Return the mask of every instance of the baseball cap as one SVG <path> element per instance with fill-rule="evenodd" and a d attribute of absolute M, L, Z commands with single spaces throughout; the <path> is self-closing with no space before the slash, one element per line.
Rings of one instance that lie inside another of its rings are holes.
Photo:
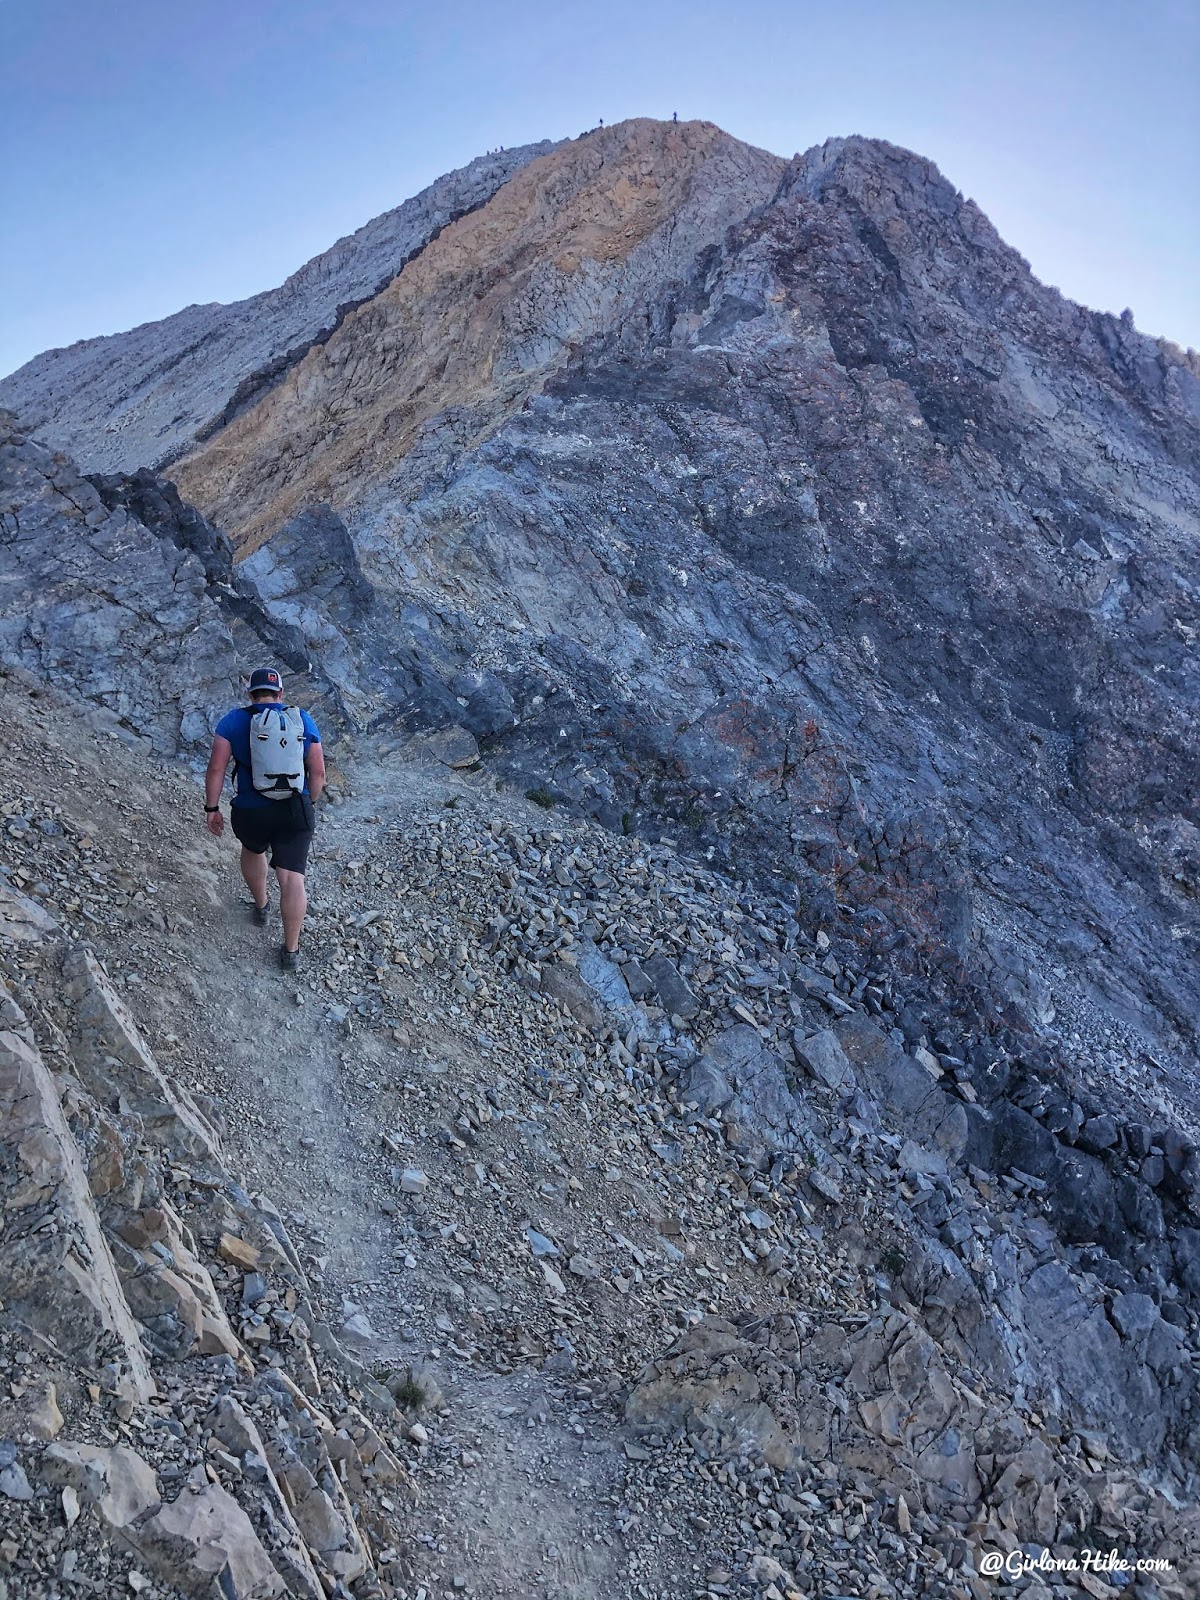
<path fill-rule="evenodd" d="M 249 693 L 265 690 L 281 693 L 283 688 L 282 676 L 278 671 L 268 668 L 259 668 L 252 673 L 249 683 Z"/>

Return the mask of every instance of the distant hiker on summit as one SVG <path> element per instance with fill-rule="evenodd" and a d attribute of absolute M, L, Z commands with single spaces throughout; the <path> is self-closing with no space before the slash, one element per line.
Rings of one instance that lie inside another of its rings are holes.
<path fill-rule="evenodd" d="M 299 942 L 307 905 L 304 873 L 315 824 L 314 804 L 324 788 L 325 766 L 318 728 L 308 713 L 284 703 L 282 676 L 274 669 L 260 668 L 249 679 L 249 705 L 230 710 L 217 725 L 205 779 L 205 808 L 209 833 L 220 838 L 225 824 L 218 804 L 230 761 L 235 762 L 235 790 L 230 809 L 230 825 L 241 846 L 240 870 L 253 898 L 253 919 L 265 927 L 268 913 L 267 851 L 278 881 L 284 937 L 279 959 L 285 972 L 298 968 Z"/>

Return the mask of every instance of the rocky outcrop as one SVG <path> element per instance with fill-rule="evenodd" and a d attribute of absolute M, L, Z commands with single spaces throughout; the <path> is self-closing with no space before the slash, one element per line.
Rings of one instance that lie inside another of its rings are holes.
<path fill-rule="evenodd" d="M 6 994 L 0 994 L 0 1127 L 0 1168 L 5 1196 L 6 1223 L 0 1250 L 0 1282 L 5 1310 L 36 1331 L 69 1358 L 90 1365 L 112 1358 L 117 1382 L 129 1384 L 132 1393 L 144 1398 L 154 1389 L 146 1358 L 120 1286 L 111 1252 L 94 1211 L 83 1164 L 67 1126 L 52 1079 L 17 1007 Z"/>
<path fill-rule="evenodd" d="M 44 442 L 70 453 L 88 472 L 129 472 L 162 465 L 231 420 L 270 390 L 313 345 L 329 338 L 355 306 L 375 295 L 448 224 L 486 202 L 515 172 L 554 145 L 544 142 L 478 158 L 340 241 L 298 270 L 281 286 L 230 305 L 200 304 L 127 333 L 87 340 L 40 355 L 0 383 L 0 405 L 16 409 Z"/>
<path fill-rule="evenodd" d="M 0 978 L 0 1148 L 6 1217 L 0 1248 L 0 1347 L 7 1370 L 32 1369 L 35 1361 L 56 1374 L 54 1383 L 14 1383 L 0 1408 L 0 1433 L 20 1435 L 25 1449 L 0 1440 L 0 1499 L 7 1510 L 0 1556 L 0 1586 L 16 1581 L 32 1594 L 39 1542 L 17 1513 L 38 1517 L 46 1494 L 57 1490 L 70 1546 L 58 1569 L 75 1582 L 95 1583 L 84 1571 L 132 1561 L 132 1584 L 147 1584 L 144 1567 L 171 1593 L 264 1600 L 287 1594 L 318 1600 L 347 1582 L 374 1583 L 373 1551 L 358 1526 L 377 1490 L 404 1491 L 406 1472 L 359 1410 L 319 1374 L 310 1339 L 320 1330 L 320 1366 L 338 1372 L 339 1345 L 304 1301 L 308 1320 L 292 1314 L 308 1287 L 277 1214 L 248 1198 L 229 1175 L 215 1130 L 184 1089 L 168 1081 L 91 950 L 74 944 L 31 900 L 5 886 L 0 959 L 20 948 L 23 985 L 38 977 L 53 999 L 35 1021 L 25 1016 Z M 139 1428 L 140 1449 L 79 1440 L 71 1432 L 97 1403 Z M 211 1468 L 211 1451 L 171 1457 L 198 1407 L 220 1447 L 223 1476 Z M 272 1347 L 274 1328 L 287 1338 L 260 1375 L 253 1359 Z M 242 1402 L 273 1423 L 265 1442 Z M 54 1040 L 56 1073 L 40 1049 L 38 1035 Z M 336 1398 L 338 1426 L 319 1405 L 322 1392 Z M 167 1452 L 153 1445 L 171 1405 Z M 223 1264 L 236 1262 L 234 1297 Z M 226 1300 L 241 1312 L 235 1331 Z"/>
<path fill-rule="evenodd" d="M 110 509 L 73 463 L 30 441 L 9 416 L 0 415 L 0 652 L 6 665 L 22 667 L 42 681 L 67 684 L 167 755 L 204 737 L 210 727 L 210 706 L 237 700 L 239 667 L 233 638 L 210 594 L 204 568 L 195 555 L 161 539 L 121 508 Z"/>
<path fill-rule="evenodd" d="M 132 476 L 84 477 L 73 462 L 33 441 L 9 413 L 0 412 L 0 662 L 45 683 L 68 685 L 97 709 L 98 726 L 145 738 L 163 756 L 204 745 L 222 712 L 241 699 L 244 675 L 261 659 L 272 660 L 289 673 L 289 684 L 335 731 L 345 723 L 340 697 L 326 674 L 313 667 L 305 638 L 298 629 L 268 613 L 252 583 L 235 569 L 230 543 L 194 509 L 183 504 L 173 487 L 144 470 Z"/>

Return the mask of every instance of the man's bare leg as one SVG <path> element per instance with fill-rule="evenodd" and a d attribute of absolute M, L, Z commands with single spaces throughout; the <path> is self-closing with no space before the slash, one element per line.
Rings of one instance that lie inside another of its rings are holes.
<path fill-rule="evenodd" d="M 300 936 L 307 908 L 307 898 L 304 875 L 297 872 L 275 868 L 280 890 L 280 906 L 283 923 L 285 948 L 291 953 L 299 948 Z"/>
<path fill-rule="evenodd" d="M 257 854 L 243 847 L 240 856 L 240 865 L 243 878 L 253 898 L 255 905 L 265 909 L 268 900 L 267 885 L 267 858 L 265 853 Z"/>

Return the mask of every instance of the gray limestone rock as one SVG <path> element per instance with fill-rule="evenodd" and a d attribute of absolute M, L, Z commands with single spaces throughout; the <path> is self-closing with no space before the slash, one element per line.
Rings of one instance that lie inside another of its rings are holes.
<path fill-rule="evenodd" d="M 688 1068 L 681 1081 L 681 1099 L 685 1102 L 696 1103 L 702 1116 L 708 1116 L 727 1107 L 733 1100 L 735 1092 L 711 1055 L 703 1055 Z"/>
<path fill-rule="evenodd" d="M 26 1502 L 34 1499 L 34 1492 L 24 1468 L 16 1461 L 0 1468 L 0 1494 L 11 1501 Z"/>
<path fill-rule="evenodd" d="M 1056 1159 L 1048 1173 L 1047 1194 L 1057 1225 L 1064 1239 L 1074 1243 L 1098 1242 L 1115 1255 L 1123 1258 L 1129 1250 L 1128 1230 L 1118 1207 L 1115 1185 L 1106 1167 L 1095 1157 L 1078 1150 L 1064 1150 Z"/>
<path fill-rule="evenodd" d="M 1147 1335 L 1158 1318 L 1158 1311 L 1152 1298 L 1146 1294 L 1129 1293 L 1115 1295 L 1110 1310 L 1111 1319 L 1124 1339 L 1135 1339 Z"/>
<path fill-rule="evenodd" d="M 49 1445 L 42 1460 L 41 1473 L 49 1482 L 73 1487 L 84 1500 L 95 1504 L 105 1522 L 114 1529 L 131 1528 L 149 1511 L 159 1505 L 161 1498 L 154 1472 L 146 1461 L 133 1450 L 123 1446 L 101 1447 L 80 1443 L 62 1442 Z"/>
<path fill-rule="evenodd" d="M 149 738 L 163 755 L 204 739 L 223 710 L 240 698 L 238 654 L 229 627 L 211 596 L 201 559 L 157 536 L 122 509 L 109 511 L 94 488 L 71 465 L 25 437 L 0 412 L 0 509 L 4 531 L 0 539 L 0 663 L 24 668 L 40 679 L 69 687 L 112 714 L 114 727 L 122 725 Z"/>
<path fill-rule="evenodd" d="M 179 1497 L 140 1523 L 130 1539 L 139 1555 L 150 1563 L 159 1578 L 184 1594 L 206 1600 L 216 1592 L 230 1600 L 272 1600 L 287 1593 L 284 1581 L 276 1572 L 245 1511 L 222 1487 L 211 1483 L 199 1490 L 187 1486 Z"/>
<path fill-rule="evenodd" d="M 1077 1141 L 1084 1149 L 1096 1153 L 1102 1153 L 1116 1145 L 1118 1138 L 1118 1126 L 1115 1118 L 1106 1114 L 1090 1118 L 1084 1123 L 1079 1133 Z"/>
<path fill-rule="evenodd" d="M 685 1021 L 695 1016 L 699 1009 L 699 1002 L 673 962 L 665 954 L 658 953 L 642 962 L 642 967 L 651 983 L 659 1002 L 668 1015 L 676 1015 Z"/>
<path fill-rule="evenodd" d="M 34 678 L 70 690 L 98 708 L 97 727 L 122 737 L 143 736 L 161 756 L 204 746 L 223 711 L 243 700 L 243 678 L 265 659 L 284 669 L 290 690 L 337 726 L 343 713 L 322 672 L 310 676 L 307 648 L 300 632 L 285 619 L 271 615 L 248 580 L 235 569 L 230 544 L 168 485 L 149 474 L 89 481 L 69 461 L 30 439 L 9 414 L 0 411 L 0 665 L 26 671 Z"/>
<path fill-rule="evenodd" d="M 147 1395 L 153 1386 L 145 1353 L 121 1288 L 111 1252 L 92 1203 L 87 1175 L 63 1113 L 56 1082 L 38 1050 L 8 1022 L 0 1033 L 0 1173 L 9 1223 L 0 1239 L 0 1298 L 7 1314 L 54 1341 L 67 1356 L 88 1365 L 98 1365 L 101 1351 L 122 1363 L 137 1394 Z M 14 1004 L 14 1020 L 24 1021 Z"/>
<path fill-rule="evenodd" d="M 591 1028 L 599 1026 L 602 1020 L 602 1009 L 594 991 L 575 968 L 561 961 L 548 961 L 540 970 L 540 988 L 542 993 L 554 999 L 584 1025 Z"/>
<path fill-rule="evenodd" d="M 1154 1373 L 1127 1342 L 1123 1341 L 1100 1305 L 1088 1304 L 1061 1265 L 1053 1261 L 1035 1269 L 1021 1285 L 1020 1308 L 1029 1341 L 1028 1356 L 1051 1394 L 1125 1448 L 1152 1454 L 1161 1447 L 1170 1417 Z"/>
<path fill-rule="evenodd" d="M 633 956 L 622 964 L 622 975 L 632 999 L 637 1000 L 645 999 L 653 993 L 652 982 L 641 963 Z"/>
<path fill-rule="evenodd" d="M 1192 1294 L 1200 1297 L 1200 1229 L 1189 1227 L 1181 1227 L 1177 1230 L 1173 1243 L 1174 1259 L 1182 1285 Z"/>
<path fill-rule="evenodd" d="M 929 1074 L 866 1016 L 845 1017 L 833 1031 L 863 1087 L 878 1103 L 897 1130 L 951 1162 L 960 1160 L 966 1150 L 968 1133 L 966 1109 L 932 1081 Z"/>
<path fill-rule="evenodd" d="M 1058 1158 L 1059 1146 L 1051 1133 L 1024 1110 L 1008 1102 L 1001 1102 L 993 1111 L 993 1138 L 991 1167 L 998 1172 L 1005 1172 L 1015 1168 L 1038 1177 L 1044 1177 L 1052 1170 Z"/>
<path fill-rule="evenodd" d="M 578 971 L 581 978 L 593 991 L 606 1008 L 620 1012 L 633 1012 L 631 993 L 621 967 L 600 952 L 590 939 L 580 940 L 578 956 Z"/>
<path fill-rule="evenodd" d="M 425 749 L 438 761 L 452 769 L 468 769 L 478 765 L 480 758 L 479 747 L 474 737 L 464 728 L 452 726 L 429 734 L 422 742 Z"/>
<path fill-rule="evenodd" d="M 820 1082 L 840 1093 L 849 1092 L 854 1086 L 854 1076 L 848 1059 L 836 1035 L 828 1028 L 806 1037 L 798 1028 L 794 1033 L 793 1047 L 798 1061 Z"/>
<path fill-rule="evenodd" d="M 689 1098 L 697 1098 L 694 1087 L 702 1087 L 712 1109 L 722 1109 L 730 1137 L 736 1146 L 747 1152 L 788 1147 L 802 1124 L 800 1109 L 789 1087 L 783 1061 L 775 1052 L 765 1047 L 756 1030 L 745 1024 L 738 1024 L 713 1037 L 706 1051 L 688 1072 Z"/>

